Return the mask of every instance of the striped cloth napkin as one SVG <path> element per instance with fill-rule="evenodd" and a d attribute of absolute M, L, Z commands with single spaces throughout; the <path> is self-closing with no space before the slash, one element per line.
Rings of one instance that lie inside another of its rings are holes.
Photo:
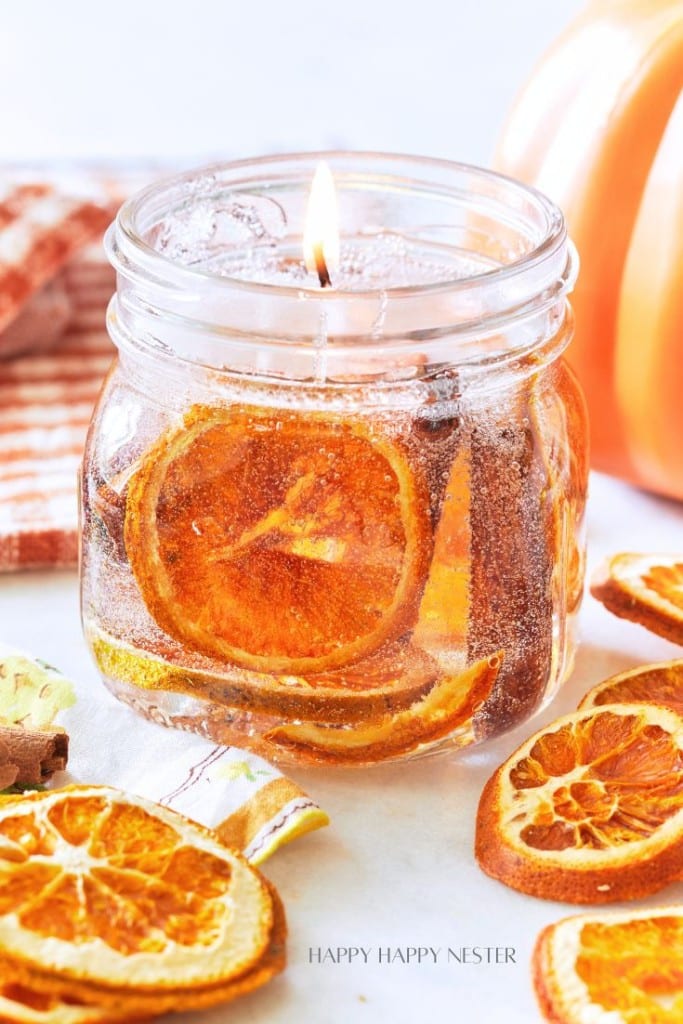
<path fill-rule="evenodd" d="M 110 183 L 100 181 L 93 196 L 92 178 L 77 199 L 62 193 L 62 185 L 44 182 L 0 184 L 0 571 L 77 565 L 77 474 L 92 409 L 114 351 L 105 329 L 105 307 L 115 288 L 115 276 L 102 251 L 101 236 L 119 201 Z"/>
<path fill-rule="evenodd" d="M 105 373 L 113 358 L 113 346 L 104 330 L 67 333 L 55 351 L 15 358 L 0 365 L 0 571 L 76 565 L 78 549 L 77 475 L 91 413 Z"/>

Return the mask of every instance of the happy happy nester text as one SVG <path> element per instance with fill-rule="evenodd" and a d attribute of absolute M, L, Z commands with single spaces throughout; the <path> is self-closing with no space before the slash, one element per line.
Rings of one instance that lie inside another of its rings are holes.
<path fill-rule="evenodd" d="M 362 947 L 350 946 L 346 947 L 308 947 L 308 963 L 313 964 L 365 964 L 374 963 L 386 965 L 393 964 L 431 964 L 444 963 L 477 965 L 486 964 L 516 964 L 516 951 L 514 947 L 490 946 L 456 947 L 394 946 Z"/>

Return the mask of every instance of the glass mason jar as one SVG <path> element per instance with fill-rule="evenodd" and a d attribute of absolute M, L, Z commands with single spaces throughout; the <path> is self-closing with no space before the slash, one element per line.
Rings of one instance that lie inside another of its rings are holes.
<path fill-rule="evenodd" d="M 123 205 L 106 243 L 119 280 L 107 321 L 119 353 L 94 412 L 82 475 L 82 611 L 85 634 L 106 686 L 146 716 L 279 759 L 338 765 L 367 764 L 457 748 L 499 733 L 526 719 L 550 698 L 572 665 L 572 623 L 581 599 L 584 571 L 583 524 L 587 471 L 586 418 L 581 394 L 561 355 L 573 332 L 567 296 L 577 265 L 560 212 L 540 193 L 491 172 L 449 162 L 369 154 L 326 154 L 336 182 L 342 255 L 329 287 L 305 269 L 300 252 L 307 194 L 319 154 L 224 164 L 156 184 Z"/>

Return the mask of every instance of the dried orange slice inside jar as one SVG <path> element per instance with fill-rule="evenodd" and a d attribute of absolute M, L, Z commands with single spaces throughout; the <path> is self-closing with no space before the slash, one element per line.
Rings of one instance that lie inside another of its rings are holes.
<path fill-rule="evenodd" d="M 427 482 L 411 469 L 406 454 L 391 440 L 375 434 L 359 420 L 334 420 L 313 414 L 272 412 L 253 408 L 194 407 L 179 428 L 149 452 L 129 485 L 125 531 L 126 551 L 146 603 L 157 622 L 192 648 L 246 668 L 283 673 L 318 672 L 353 662 L 406 632 L 414 624 L 432 550 Z"/>
<path fill-rule="evenodd" d="M 484 171 L 414 159 L 336 154 L 330 160 L 339 196 L 340 249 L 313 224 L 302 256 L 303 208 L 314 167 L 305 156 L 218 167 L 157 184 L 124 205 L 107 243 L 120 278 L 108 325 L 120 355 L 103 390 L 90 434 L 83 472 L 82 602 L 85 631 L 102 676 L 112 691 L 150 717 L 278 757 L 330 764 L 365 764 L 453 748 L 499 733 L 534 713 L 559 685 L 571 662 L 571 620 L 581 599 L 584 474 L 575 472 L 586 442 L 582 403 L 560 357 L 572 334 L 566 296 L 574 280 L 574 262 L 560 212 L 535 192 Z"/>

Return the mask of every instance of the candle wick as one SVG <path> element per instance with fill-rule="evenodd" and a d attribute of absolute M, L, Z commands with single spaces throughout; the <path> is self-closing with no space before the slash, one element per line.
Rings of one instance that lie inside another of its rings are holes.
<path fill-rule="evenodd" d="M 321 289 L 323 288 L 331 286 L 331 280 L 323 252 L 322 245 L 314 247 L 314 252 L 315 263 Z"/>

